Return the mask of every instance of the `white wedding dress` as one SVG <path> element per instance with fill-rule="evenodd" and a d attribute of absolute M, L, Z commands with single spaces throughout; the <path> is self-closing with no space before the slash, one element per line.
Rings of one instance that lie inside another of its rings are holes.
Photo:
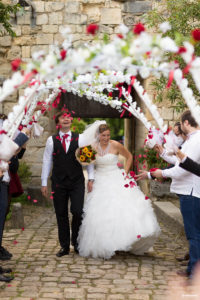
<path fill-rule="evenodd" d="M 79 233 L 78 241 L 79 245 L 79 255 L 86 257 L 90 256 L 95 258 L 99 257 L 108 259 L 115 254 L 115 251 L 130 251 L 137 255 L 141 255 L 148 251 L 153 245 L 160 232 L 160 228 L 149 199 L 145 201 L 145 196 L 138 186 L 130 187 L 126 188 L 124 185 L 130 181 L 124 180 L 123 171 L 119 169 L 117 165 L 118 161 L 118 156 L 108 152 L 106 155 L 102 156 L 97 155 L 96 162 L 96 166 L 95 179 L 92 192 L 89 193 L 84 205 L 84 212 L 82 224 Z"/>

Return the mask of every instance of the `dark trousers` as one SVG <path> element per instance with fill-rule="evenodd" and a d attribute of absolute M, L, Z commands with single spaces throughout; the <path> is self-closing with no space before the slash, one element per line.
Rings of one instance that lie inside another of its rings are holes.
<path fill-rule="evenodd" d="M 76 248 L 77 244 L 77 240 L 80 224 L 81 226 L 82 218 L 83 208 L 85 188 L 85 184 L 82 178 L 81 181 L 74 183 L 70 186 L 57 185 L 52 182 L 53 200 L 54 206 L 57 220 L 59 241 L 62 248 L 69 249 L 70 245 L 70 229 L 68 211 L 68 202 L 70 198 L 71 204 L 71 208 L 70 208 L 72 215 L 72 243 Z"/>
<path fill-rule="evenodd" d="M 5 182 L 0 182 L 0 247 L 2 244 L 3 233 L 5 221 L 6 215 L 8 204 L 8 184 L 4 183 Z"/>
<path fill-rule="evenodd" d="M 193 273 L 195 267 L 197 263 L 200 259 L 200 198 L 195 197 L 191 195 L 179 195 L 180 201 L 180 207 L 183 218 L 185 232 L 187 239 L 189 243 L 189 252 L 190 258 L 187 269 L 188 273 Z"/>

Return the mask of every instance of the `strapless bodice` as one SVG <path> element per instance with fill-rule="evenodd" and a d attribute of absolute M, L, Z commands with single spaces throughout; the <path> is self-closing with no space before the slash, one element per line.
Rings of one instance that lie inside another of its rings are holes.
<path fill-rule="evenodd" d="M 119 170 L 117 165 L 118 161 L 118 155 L 110 153 L 109 153 L 102 156 L 97 155 L 96 158 L 96 171 L 99 172 L 114 171 Z"/>

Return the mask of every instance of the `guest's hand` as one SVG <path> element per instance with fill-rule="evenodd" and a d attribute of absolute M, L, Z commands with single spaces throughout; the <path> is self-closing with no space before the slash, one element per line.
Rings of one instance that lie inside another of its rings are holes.
<path fill-rule="evenodd" d="M 157 170 L 151 172 L 151 175 L 154 177 L 159 178 L 163 178 L 162 174 L 162 170 L 161 169 L 157 169 Z"/>
<path fill-rule="evenodd" d="M 47 186 L 42 186 L 41 189 L 42 195 L 47 198 L 48 196 L 48 190 Z"/>
<path fill-rule="evenodd" d="M 148 179 L 148 172 L 146 171 L 139 171 L 141 172 L 137 175 L 135 175 L 136 182 L 137 181 L 147 179 Z"/>
<path fill-rule="evenodd" d="M 181 161 L 187 156 L 182 152 L 181 152 L 179 148 L 177 152 L 176 151 L 176 155 L 180 160 Z"/>
<path fill-rule="evenodd" d="M 27 128 L 25 127 L 20 131 L 25 134 L 29 137 L 30 137 L 31 132 L 31 128 Z"/>
<path fill-rule="evenodd" d="M 0 178 L 3 177 L 3 172 L 0 168 Z"/>
<path fill-rule="evenodd" d="M 163 145 L 156 144 L 153 149 L 158 153 L 161 155 L 163 153 L 164 149 L 162 146 Z"/>
<path fill-rule="evenodd" d="M 93 181 L 88 180 L 87 189 L 89 194 L 92 190 L 93 188 Z"/>

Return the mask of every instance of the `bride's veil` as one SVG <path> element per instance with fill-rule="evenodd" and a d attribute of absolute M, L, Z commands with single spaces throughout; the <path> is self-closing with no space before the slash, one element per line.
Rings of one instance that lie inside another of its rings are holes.
<path fill-rule="evenodd" d="M 98 120 L 93 123 L 88 125 L 82 134 L 81 134 L 83 138 L 86 145 L 94 145 L 98 140 L 99 130 L 99 126 L 103 124 L 106 124 L 106 121 L 104 120 Z"/>

